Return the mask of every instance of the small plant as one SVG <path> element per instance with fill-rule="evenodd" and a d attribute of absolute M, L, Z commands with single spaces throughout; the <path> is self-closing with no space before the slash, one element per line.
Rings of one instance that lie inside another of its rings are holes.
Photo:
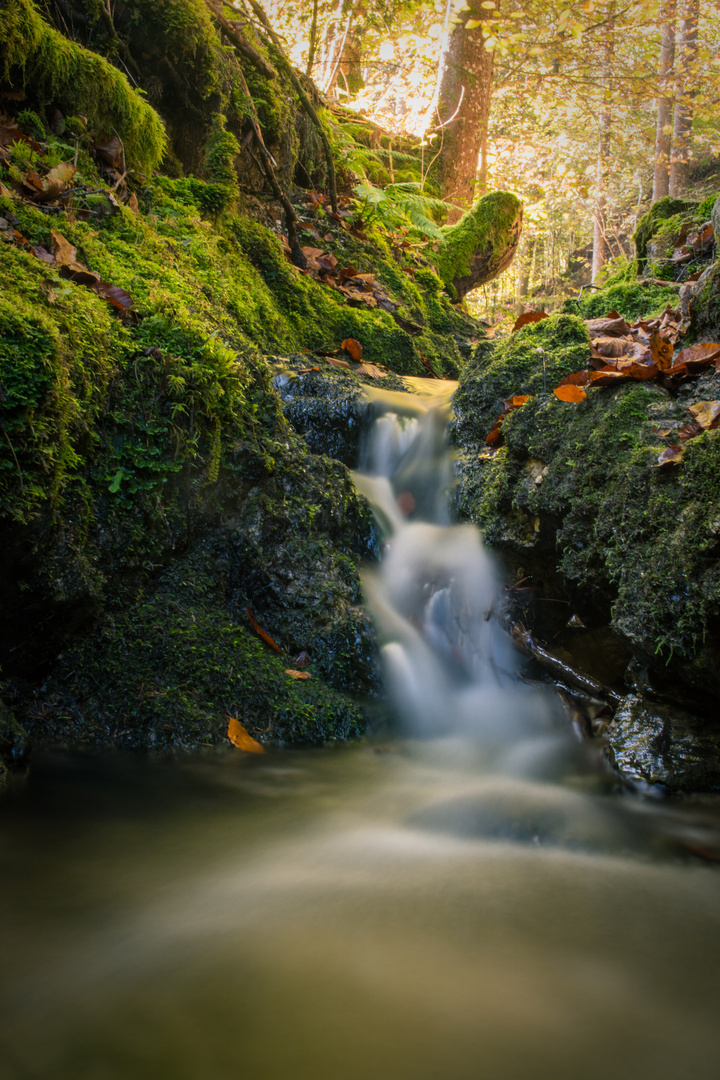
<path fill-rule="evenodd" d="M 389 184 L 384 189 L 365 182 L 355 186 L 354 191 L 357 198 L 357 209 L 361 216 L 370 223 L 377 223 L 391 230 L 410 227 L 425 236 L 438 240 L 442 239 L 442 234 L 436 218 L 450 210 L 450 205 L 442 200 L 423 194 L 420 182 L 406 182 Z"/>

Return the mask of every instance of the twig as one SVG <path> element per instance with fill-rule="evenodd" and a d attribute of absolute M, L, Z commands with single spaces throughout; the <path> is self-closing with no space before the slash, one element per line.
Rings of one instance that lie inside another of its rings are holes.
<path fill-rule="evenodd" d="M 593 696 L 603 698 L 614 707 L 618 707 L 624 699 L 614 691 L 579 669 L 575 669 L 545 649 L 521 623 L 516 622 L 511 625 L 511 636 L 516 647 L 527 656 L 535 660 L 557 678 Z"/>
<path fill-rule="evenodd" d="M 288 240 L 294 264 L 303 269 L 307 267 L 307 261 L 302 251 L 297 232 L 297 220 L 295 211 L 288 197 L 280 186 L 274 167 L 274 160 L 266 146 L 262 134 L 256 109 L 243 72 L 238 62 L 234 57 L 235 63 L 240 81 L 250 107 L 250 120 L 263 161 L 263 168 L 275 196 L 282 204 L 285 214 L 285 219 L 288 236 Z"/>
<path fill-rule="evenodd" d="M 25 495 L 24 489 L 23 474 L 14 449 L 5 428 L 3 426 L 3 433 L 7 441 L 9 446 L 18 471 L 20 481 L 21 493 Z"/>
<path fill-rule="evenodd" d="M 253 65 L 266 79 L 276 79 L 276 73 L 274 69 L 265 59 L 229 21 L 222 14 L 221 5 L 212 0 L 205 0 L 206 5 L 214 18 L 232 43 Z"/>
<path fill-rule="evenodd" d="M 264 11 L 256 0 L 248 0 L 250 7 L 267 32 L 277 52 L 279 60 L 290 80 L 305 110 L 316 128 L 323 146 L 328 176 L 328 185 L 332 210 L 335 215 L 339 215 L 335 169 L 331 146 L 327 134 L 315 109 L 300 82 L 289 60 L 285 54 L 278 36 L 270 24 Z"/>

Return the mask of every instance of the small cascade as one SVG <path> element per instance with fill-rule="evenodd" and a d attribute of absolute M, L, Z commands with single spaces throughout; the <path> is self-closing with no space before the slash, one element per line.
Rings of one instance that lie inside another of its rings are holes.
<path fill-rule="evenodd" d="M 424 736 L 458 734 L 488 743 L 546 730 L 548 705 L 518 682 L 514 652 L 495 617 L 500 582 L 475 526 L 451 524 L 450 504 L 453 481 L 453 458 L 446 437 L 453 383 L 432 384 L 429 380 L 414 380 L 416 394 L 423 381 L 427 388 L 422 398 L 408 393 L 406 402 L 398 401 L 399 395 L 375 391 L 370 404 L 371 418 L 356 479 L 357 488 L 371 501 L 386 544 L 379 571 L 365 574 L 366 593 L 383 643 L 383 657 L 390 693 L 407 730 Z"/>

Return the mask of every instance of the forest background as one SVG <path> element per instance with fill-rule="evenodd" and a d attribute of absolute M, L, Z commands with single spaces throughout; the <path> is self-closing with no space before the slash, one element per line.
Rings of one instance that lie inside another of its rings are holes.
<path fill-rule="evenodd" d="M 720 187 L 720 8 L 711 0 L 655 0 L 566 3 L 560 0 L 427 0 L 405 3 L 388 0 L 270 0 L 265 7 L 293 60 L 327 93 L 401 138 L 409 132 L 420 140 L 428 192 L 462 208 L 488 189 L 514 190 L 525 202 L 523 239 L 511 269 L 468 299 L 474 312 L 493 321 L 529 306 L 552 309 L 581 286 L 619 275 L 634 259 L 633 231 L 652 201 L 667 194 L 701 200 Z M 361 190 L 370 201 L 375 195 L 366 184 Z"/>

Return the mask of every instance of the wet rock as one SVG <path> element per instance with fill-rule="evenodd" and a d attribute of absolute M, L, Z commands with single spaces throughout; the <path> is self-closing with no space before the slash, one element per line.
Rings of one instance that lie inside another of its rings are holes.
<path fill-rule="evenodd" d="M 679 709 L 649 702 L 641 697 L 633 696 L 627 698 L 616 714 L 606 733 L 611 758 L 618 769 L 629 777 L 662 784 L 674 791 L 691 792 L 720 790 L 720 736 L 695 716 Z"/>

